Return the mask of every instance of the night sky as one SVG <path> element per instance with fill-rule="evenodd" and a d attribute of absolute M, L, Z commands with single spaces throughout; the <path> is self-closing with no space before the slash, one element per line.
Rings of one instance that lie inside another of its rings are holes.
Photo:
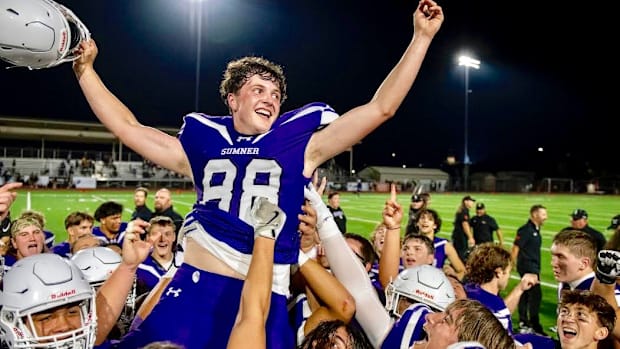
<path fill-rule="evenodd" d="M 469 121 L 469 154 L 474 171 L 533 170 L 547 175 L 575 177 L 620 172 L 617 157 L 616 130 L 611 126 L 618 114 L 616 104 L 617 64 L 612 14 L 603 7 L 587 9 L 587 5 L 549 2 L 447 0 L 442 2 L 446 18 L 427 55 L 414 87 L 394 118 L 363 140 L 354 150 L 354 168 L 359 170 L 369 165 L 440 167 L 449 154 L 463 160 L 464 128 L 464 68 L 457 65 L 458 54 L 465 52 L 482 61 L 481 70 L 470 70 Z M 248 55 L 260 55 L 283 65 L 287 75 L 289 97 L 282 111 L 293 109 L 313 101 L 324 101 L 341 113 L 368 101 L 404 50 L 412 35 L 412 12 L 417 2 L 398 0 L 371 1 L 367 0 L 206 0 L 201 3 L 190 0 L 62 0 L 88 27 L 100 50 L 95 66 L 105 83 L 146 125 L 180 127 L 182 115 L 195 110 L 197 43 L 195 10 L 202 7 L 202 24 L 198 110 L 210 114 L 227 113 L 218 95 L 219 80 L 228 60 Z M 0 115 L 96 122 L 77 85 L 69 63 L 54 68 L 31 71 L 24 69 L 0 69 Z M 348 155 L 337 156 L 338 163 L 348 169 Z"/>

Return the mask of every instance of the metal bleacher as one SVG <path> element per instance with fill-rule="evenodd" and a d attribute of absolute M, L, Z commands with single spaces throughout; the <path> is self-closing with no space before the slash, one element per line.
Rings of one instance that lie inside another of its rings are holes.
<path fill-rule="evenodd" d="M 150 164 L 135 153 L 129 150 L 112 134 L 102 125 L 97 123 L 60 121 L 23 117 L 0 116 L 0 183 L 16 180 L 25 181 L 36 179 L 31 185 L 43 187 L 73 187 L 75 178 L 87 178 L 91 182 L 96 181 L 96 186 L 105 188 L 112 187 L 116 188 L 141 186 L 150 187 L 167 187 L 185 189 L 192 188 L 192 183 L 190 179 Z M 157 128 L 171 135 L 176 135 L 177 129 L 162 127 Z"/>

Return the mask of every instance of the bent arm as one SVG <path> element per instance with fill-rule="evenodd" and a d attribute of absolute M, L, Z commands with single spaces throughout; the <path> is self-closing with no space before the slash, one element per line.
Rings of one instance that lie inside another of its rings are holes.
<path fill-rule="evenodd" d="M 317 309 L 313 311 L 311 316 L 307 319 L 303 333 L 307 334 L 319 325 L 320 322 L 338 319 L 343 321 L 348 324 L 353 317 L 355 312 L 355 300 L 340 281 L 314 260 L 310 259 L 299 268 L 299 270 L 305 279 L 307 287 L 311 290 L 313 296 L 319 299 L 321 306 Z"/>
<path fill-rule="evenodd" d="M 128 295 L 135 282 L 136 272 L 139 265 L 145 260 L 149 253 L 152 246 L 150 242 L 140 240 L 139 235 L 145 228 L 148 223 L 135 221 L 130 223 L 126 231 L 122 248 L 122 260 L 120 264 L 112 273 L 99 289 L 96 295 L 97 327 L 96 344 L 99 345 L 106 339 L 109 333 L 118 321 L 119 317 L 125 306 Z"/>
<path fill-rule="evenodd" d="M 458 278 L 461 280 L 463 279 L 465 272 L 465 267 L 456 250 L 452 244 L 452 243 L 447 242 L 445 248 L 446 255 L 452 267 L 456 273 Z"/>
<path fill-rule="evenodd" d="M 189 164 L 181 144 L 177 138 L 154 128 L 141 125 L 134 115 L 115 95 L 110 92 L 94 69 L 93 64 L 98 51 L 95 43 L 92 39 L 87 41 L 83 41 L 78 49 L 81 54 L 80 58 L 74 62 L 74 71 L 81 89 L 90 107 L 99 120 L 123 143 L 145 158 L 163 167 L 191 178 L 192 176 Z"/>
<path fill-rule="evenodd" d="M 499 244 L 503 247 L 504 244 L 503 235 L 500 228 L 499 227 L 496 231 L 497 236 L 498 238 Z"/>

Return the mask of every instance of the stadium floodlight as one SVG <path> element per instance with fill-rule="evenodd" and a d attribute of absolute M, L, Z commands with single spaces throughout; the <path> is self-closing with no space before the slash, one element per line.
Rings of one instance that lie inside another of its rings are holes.
<path fill-rule="evenodd" d="M 475 59 L 468 56 L 461 55 L 458 59 L 458 66 L 464 66 L 465 95 L 464 118 L 464 157 L 463 162 L 464 164 L 463 173 L 464 191 L 468 191 L 469 187 L 469 165 L 471 164 L 468 153 L 468 124 L 469 94 L 471 91 L 469 88 L 469 68 L 479 69 L 481 64 L 480 60 Z"/>

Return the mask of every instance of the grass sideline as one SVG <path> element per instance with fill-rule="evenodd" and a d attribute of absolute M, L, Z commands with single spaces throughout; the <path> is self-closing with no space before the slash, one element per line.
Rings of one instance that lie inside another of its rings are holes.
<path fill-rule="evenodd" d="M 554 279 L 550 266 L 550 255 L 549 250 L 554 233 L 569 225 L 569 214 L 576 208 L 585 209 L 589 214 L 589 224 L 600 231 L 609 239 L 613 232 L 605 230 L 613 216 L 620 213 L 620 201 L 618 196 L 555 194 L 538 194 L 470 193 L 479 202 L 484 202 L 488 213 L 496 218 L 502 230 L 506 249 L 510 250 L 517 228 L 527 221 L 530 207 L 535 204 L 541 204 L 547 207 L 549 217 L 542 229 L 543 240 L 541 277 L 543 293 L 543 300 L 540 313 L 542 324 L 547 332 L 548 327 L 555 325 L 555 318 L 557 291 L 557 283 Z M 28 196 L 30 196 L 29 208 L 45 213 L 47 222 L 45 227 L 56 234 L 58 242 L 65 240 L 64 219 L 67 214 L 76 210 L 82 210 L 93 214 L 96 207 L 104 201 L 112 200 L 124 205 L 123 221 L 129 220 L 133 207 L 133 190 L 33 190 L 21 189 L 11 211 L 13 219 L 23 210 L 28 207 Z M 348 231 L 368 236 L 375 226 L 381 219 L 381 210 L 389 193 L 362 193 L 359 197 L 352 193 L 341 193 L 341 205 L 346 213 Z M 431 207 L 438 211 L 443 221 L 439 237 L 450 238 L 455 212 L 463 196 L 463 193 L 433 193 Z M 192 208 L 196 194 L 192 191 L 173 191 L 173 202 L 175 210 L 184 215 Z M 399 193 L 398 200 L 407 212 L 410 199 L 410 193 Z M 518 279 L 516 271 L 507 290 L 512 290 Z M 152 208 L 154 190 L 147 199 L 148 206 Z M 515 317 L 515 327 L 519 323 Z"/>

